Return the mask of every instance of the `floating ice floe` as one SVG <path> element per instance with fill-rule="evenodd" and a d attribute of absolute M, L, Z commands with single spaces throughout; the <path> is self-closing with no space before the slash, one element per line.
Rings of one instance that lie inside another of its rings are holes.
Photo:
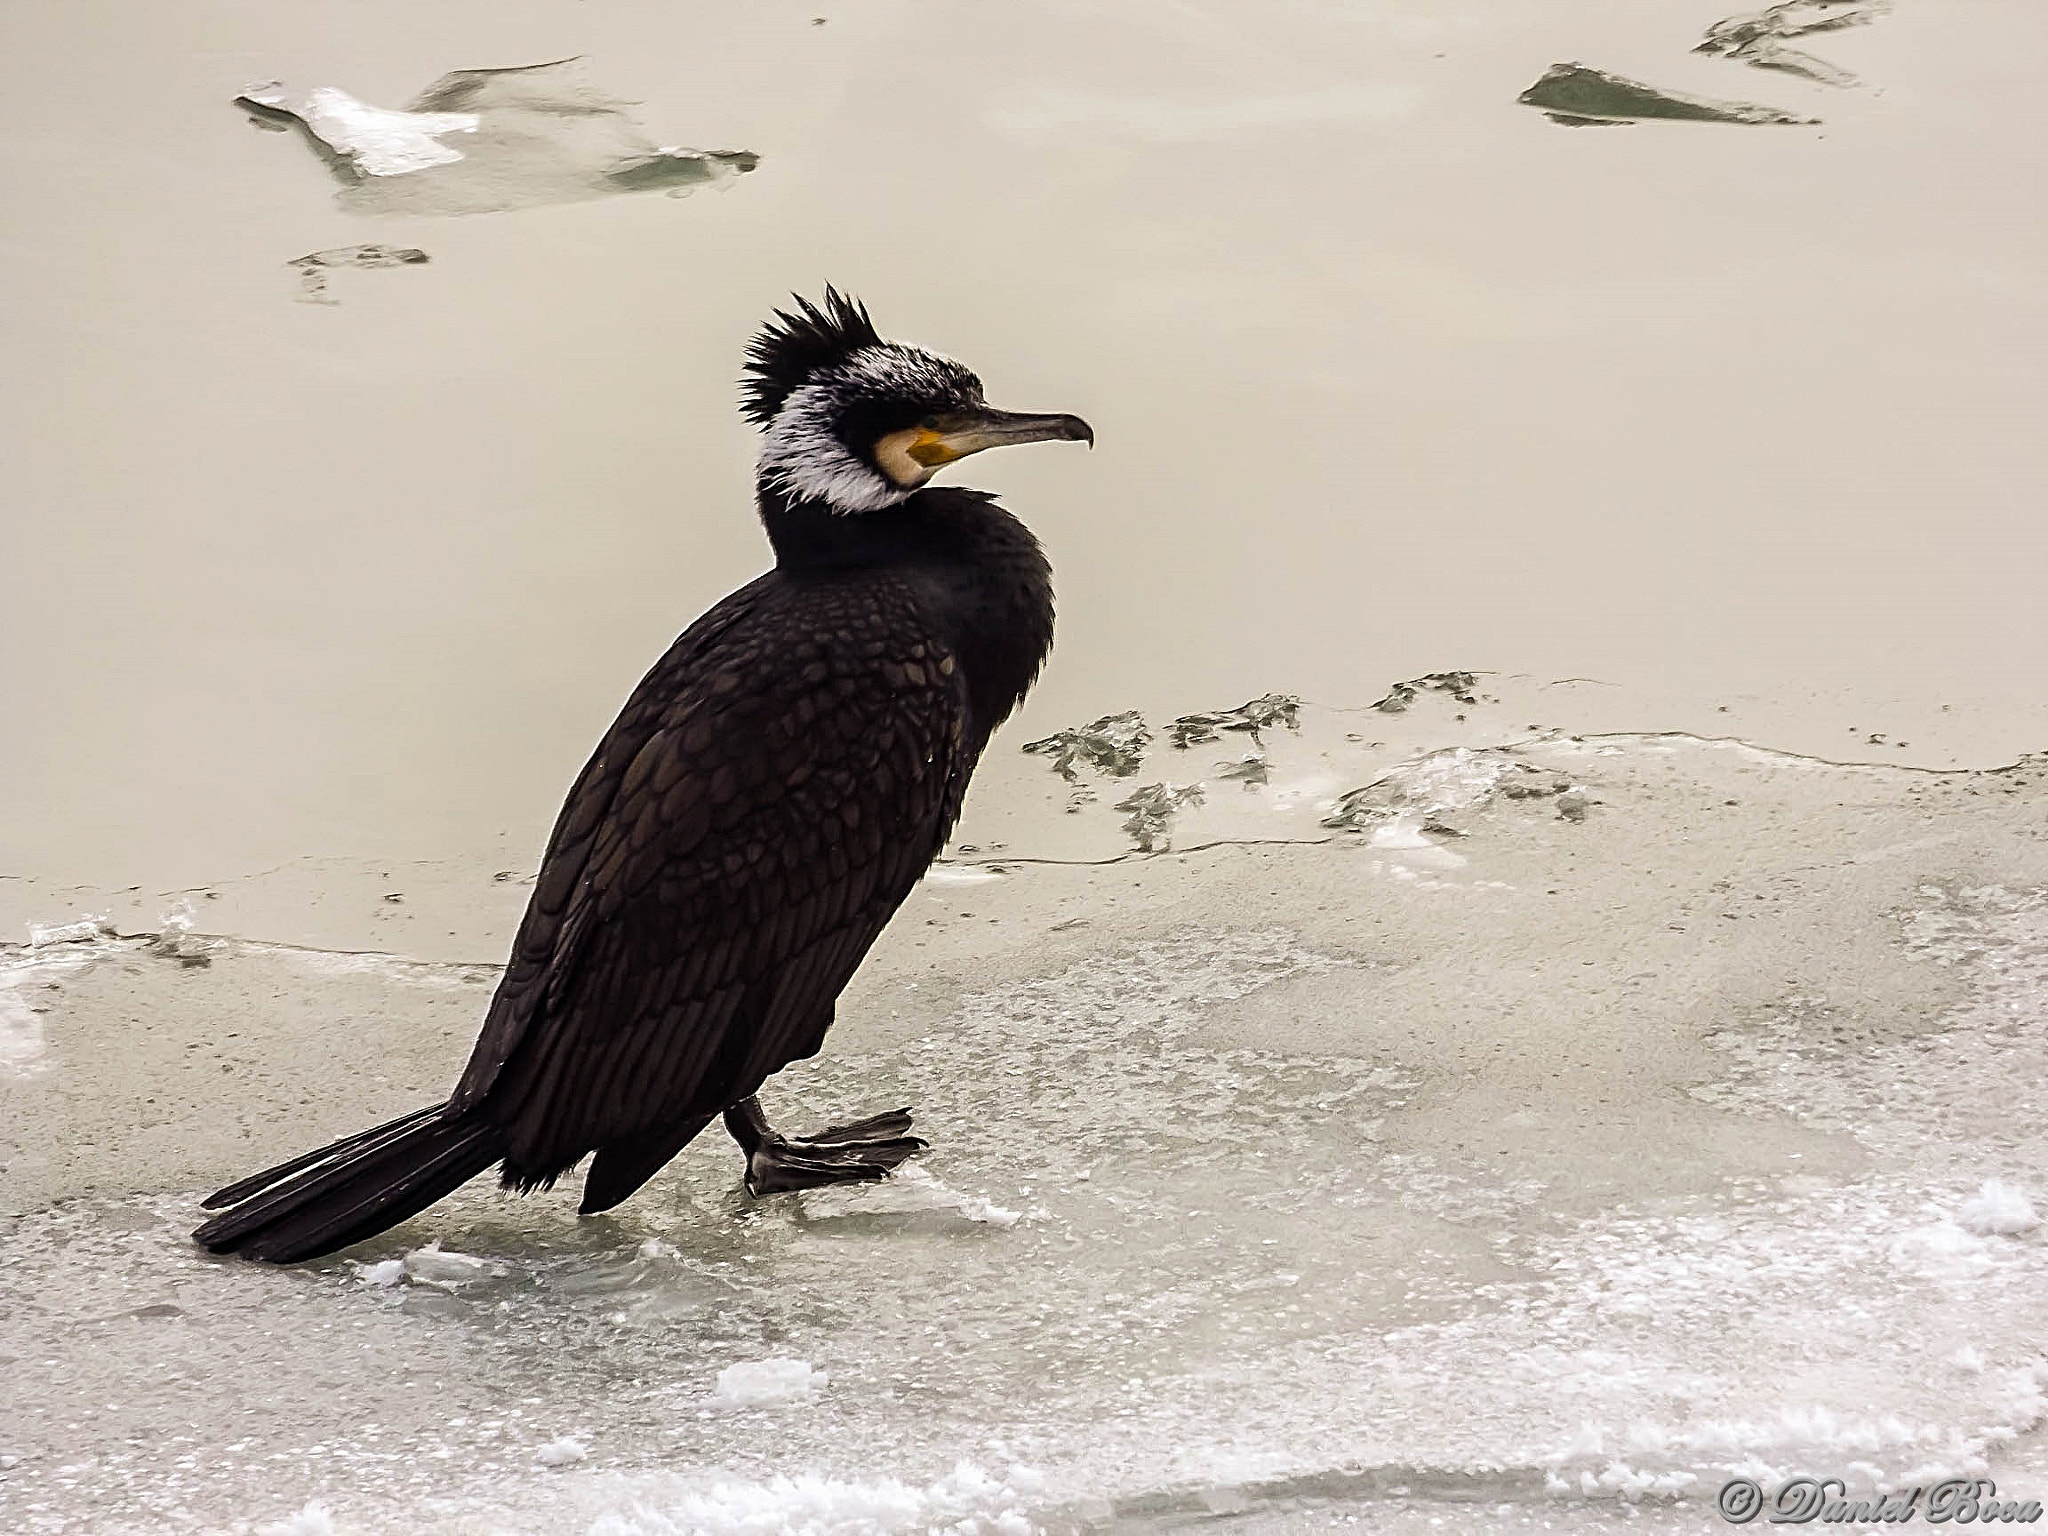
<path fill-rule="evenodd" d="M 789 1358 L 771 1358 L 758 1361 L 739 1362 L 720 1371 L 717 1380 L 716 1396 L 720 1402 L 741 1406 L 754 1406 L 808 1396 L 826 1385 L 829 1374 L 814 1369 L 807 1361 Z"/>
<path fill-rule="evenodd" d="M 235 100 L 251 112 L 299 126 L 344 183 L 342 206 L 364 214 L 456 214 L 506 210 L 661 188 L 677 194 L 753 171 L 759 159 L 753 152 L 659 146 L 637 125 L 624 103 L 587 84 L 575 59 L 521 67 L 456 71 L 439 78 L 403 110 L 377 107 L 331 85 L 299 90 L 274 81 L 247 88 Z"/>

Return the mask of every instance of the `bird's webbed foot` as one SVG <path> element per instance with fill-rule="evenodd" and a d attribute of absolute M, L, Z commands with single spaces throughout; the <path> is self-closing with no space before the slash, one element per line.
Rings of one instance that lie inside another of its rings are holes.
<path fill-rule="evenodd" d="M 759 1197 L 779 1192 L 882 1179 L 913 1153 L 926 1149 L 929 1143 L 908 1133 L 913 1118 L 908 1108 L 833 1127 L 808 1137 L 785 1136 L 768 1125 L 757 1098 L 750 1097 L 724 1111 L 726 1126 L 747 1156 L 745 1182 L 749 1195 Z"/>

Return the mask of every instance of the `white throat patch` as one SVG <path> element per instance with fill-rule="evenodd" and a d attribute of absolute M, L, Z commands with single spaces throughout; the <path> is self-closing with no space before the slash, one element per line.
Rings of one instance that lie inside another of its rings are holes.
<path fill-rule="evenodd" d="M 792 391 L 767 430 L 759 462 L 762 481 L 792 496 L 823 502 L 837 512 L 851 514 L 882 510 L 906 500 L 917 488 L 899 486 L 843 442 L 834 429 L 848 401 L 861 395 L 887 392 L 944 399 L 972 382 L 972 374 L 952 360 L 908 347 L 887 343 L 862 349 L 837 368 Z"/>
<path fill-rule="evenodd" d="M 759 462 L 762 480 L 799 499 L 820 500 L 841 513 L 876 512 L 905 500 L 912 492 L 896 486 L 876 469 L 856 456 L 831 430 L 840 410 L 838 391 L 828 384 L 806 384 L 791 393 L 767 432 Z"/>

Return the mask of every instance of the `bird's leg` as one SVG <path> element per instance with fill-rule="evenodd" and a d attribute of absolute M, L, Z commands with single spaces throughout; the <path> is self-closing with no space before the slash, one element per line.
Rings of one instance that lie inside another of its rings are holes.
<path fill-rule="evenodd" d="M 910 1109 L 885 1113 L 802 1138 L 784 1136 L 768 1125 L 757 1096 L 750 1096 L 724 1110 L 725 1124 L 747 1157 L 745 1183 L 750 1196 L 843 1183 L 877 1181 L 928 1143 L 907 1133 L 912 1122 Z"/>

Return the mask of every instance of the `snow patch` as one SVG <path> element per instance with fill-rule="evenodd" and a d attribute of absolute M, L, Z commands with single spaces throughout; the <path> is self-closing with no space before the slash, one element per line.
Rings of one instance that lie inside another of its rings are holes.
<path fill-rule="evenodd" d="M 574 1437 L 564 1436 L 541 1445 L 535 1452 L 535 1459 L 541 1466 L 556 1467 L 571 1465 L 588 1459 L 589 1451 L 583 1443 Z"/>
<path fill-rule="evenodd" d="M 47 1047 L 41 1020 L 20 997 L 8 989 L 0 991 L 0 1076 L 31 1076 L 47 1065 L 42 1060 Z"/>
<path fill-rule="evenodd" d="M 336 1528 L 331 1512 L 326 1505 L 317 1500 L 308 1502 L 300 1511 L 284 1520 L 265 1523 L 256 1527 L 255 1536 L 335 1536 Z"/>
<path fill-rule="evenodd" d="M 779 1477 L 764 1483 L 721 1483 L 656 1504 L 637 1500 L 630 1513 L 604 1514 L 591 1525 L 590 1536 L 852 1536 L 1032 1536 L 1042 1529 L 1026 1511 L 1044 1490 L 1044 1479 L 1029 1468 L 1012 1468 L 1000 1477 L 964 1460 L 948 1475 L 922 1487 L 890 1478 L 856 1480 L 815 1476 Z"/>
<path fill-rule="evenodd" d="M 1957 1214 L 1957 1223 L 1966 1230 L 1979 1236 L 2018 1236 L 2040 1225 L 2040 1219 L 2031 1201 L 2025 1192 L 1994 1177 L 1985 1181 L 1980 1190 L 1962 1205 Z"/>
<path fill-rule="evenodd" d="M 1995 1260 L 1984 1240 L 1955 1222 L 1945 1218 L 1904 1232 L 1890 1244 L 1889 1257 L 1894 1267 L 1927 1280 L 1956 1281 L 1974 1278 L 1990 1268 Z"/>
<path fill-rule="evenodd" d="M 788 1358 L 772 1358 L 764 1360 L 737 1363 L 719 1371 L 716 1395 L 720 1401 L 733 1405 L 752 1406 L 806 1396 L 827 1384 L 827 1373 L 817 1371 L 806 1361 Z"/>
<path fill-rule="evenodd" d="M 22 994 L 31 983 L 74 972 L 91 963 L 106 947 L 99 942 L 112 934 L 111 925 L 105 917 L 89 917 L 77 923 L 48 926 L 29 924 L 30 944 L 25 952 L 17 950 L 0 968 L 0 1077 L 27 1078 L 48 1069 L 46 1033 L 38 1010 Z"/>

